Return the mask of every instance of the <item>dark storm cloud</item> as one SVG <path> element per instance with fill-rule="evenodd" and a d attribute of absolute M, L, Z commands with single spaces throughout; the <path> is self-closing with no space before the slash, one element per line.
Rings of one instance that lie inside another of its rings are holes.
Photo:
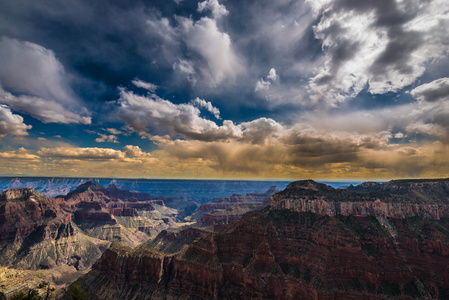
<path fill-rule="evenodd" d="M 414 18 L 418 14 L 419 2 L 417 1 L 405 1 L 401 3 L 403 7 L 399 7 L 398 2 L 391 0 L 381 0 L 377 1 L 363 0 L 336 0 L 333 6 L 335 10 L 348 11 L 366 12 L 373 11 L 378 15 L 376 24 L 382 26 L 390 26 L 401 25 Z"/>
<path fill-rule="evenodd" d="M 439 158 L 435 149 L 448 154 L 449 110 L 447 68 L 448 30 L 447 1 L 339 0 L 302 1 L 288 0 L 221 0 L 89 1 L 85 0 L 0 1 L 0 82 L 0 137 L 26 141 L 44 161 L 64 161 L 73 168 L 77 160 L 83 161 L 79 170 L 95 170 L 95 174 L 104 174 L 103 164 L 96 169 L 90 162 L 117 162 L 108 172 L 120 167 L 125 175 L 140 158 L 147 164 L 139 176 L 179 176 L 198 174 L 218 177 L 224 174 L 259 174 L 264 177 L 316 174 L 366 176 L 367 169 L 395 174 L 395 169 L 414 173 L 418 159 L 421 171 L 434 157 L 447 162 L 447 157 Z M 4 159 L 21 154 L 9 150 L 0 154 Z M 51 144 L 49 139 L 59 135 L 64 145 Z M 57 123 L 54 130 L 42 123 Z M 429 65 L 440 73 L 427 72 Z M 80 135 L 69 142 L 67 136 Z M 106 145 L 112 149 L 94 147 Z M 39 145 L 33 140 L 40 137 Z"/>
<path fill-rule="evenodd" d="M 386 48 L 374 62 L 371 69 L 374 75 L 378 76 L 383 74 L 391 67 L 403 74 L 405 74 L 413 72 L 413 61 L 412 56 L 414 51 L 424 44 L 423 33 L 415 32 L 409 32 L 399 31 L 389 42 Z"/>
<path fill-rule="evenodd" d="M 118 99 L 117 86 L 127 86 L 136 77 L 159 86 L 161 95 L 169 97 L 174 94 L 176 103 L 212 94 L 215 103 L 227 103 L 231 106 L 251 106 L 265 113 L 268 108 L 284 103 L 301 103 L 301 96 L 298 92 L 298 81 L 303 80 L 305 85 L 312 68 L 311 58 L 317 59 L 321 44 L 315 39 L 310 24 L 315 20 L 311 17 L 309 6 L 301 1 L 178 1 L 89 1 L 85 0 L 28 2 L 24 0 L 0 3 L 3 17 L 0 21 L 0 34 L 24 41 L 30 41 L 51 50 L 69 73 L 73 74 L 72 87 L 86 101 Z M 264 95 L 254 94 L 254 85 L 272 68 L 278 69 L 281 79 L 277 87 L 273 85 L 270 95 L 276 95 L 275 99 L 267 100 Z M 237 100 L 229 103 L 229 97 Z"/>

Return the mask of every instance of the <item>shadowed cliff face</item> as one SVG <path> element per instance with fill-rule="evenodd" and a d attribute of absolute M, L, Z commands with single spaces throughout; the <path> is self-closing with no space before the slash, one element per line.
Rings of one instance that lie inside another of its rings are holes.
<path fill-rule="evenodd" d="M 81 233 L 72 222 L 72 214 L 65 211 L 61 208 L 63 200 L 49 198 L 31 189 L 11 189 L 0 194 L 0 265 L 28 269 L 51 268 L 58 265 L 72 265 L 79 269 L 84 269 L 90 266 L 108 246 L 109 242 L 99 240 L 88 237 Z"/>
<path fill-rule="evenodd" d="M 212 202 L 206 204 L 202 204 L 188 219 L 192 221 L 197 221 L 204 225 L 227 224 L 241 218 L 244 213 L 254 210 L 263 208 L 267 206 L 272 195 L 278 192 L 276 186 L 273 186 L 264 193 L 249 193 L 245 195 L 239 194 L 234 194 L 229 197 L 223 197 L 214 199 Z"/>
<path fill-rule="evenodd" d="M 117 244 L 109 248 L 88 274 L 78 280 L 89 293 L 101 299 L 156 299 L 164 297 L 210 299 L 404 299 L 413 298 L 446 299 L 449 295 L 449 219 L 440 215 L 439 219 L 425 218 L 418 213 L 413 216 L 398 215 L 393 218 L 373 210 L 374 214 L 359 214 L 325 213 L 321 211 L 306 211 L 313 206 L 291 207 L 282 207 L 282 201 L 322 201 L 326 204 L 343 202 L 340 192 L 310 181 L 291 184 L 284 192 L 276 194 L 267 208 L 245 214 L 242 219 L 227 226 L 226 231 L 201 234 L 192 244 L 173 255 L 164 255 L 142 247 L 133 250 L 125 248 Z M 383 202 L 382 194 L 354 193 L 346 203 Z M 399 204 L 408 205 L 405 196 Z M 385 194 L 390 201 L 395 194 Z"/>
<path fill-rule="evenodd" d="M 153 200 L 149 195 L 121 190 L 112 185 L 106 189 L 102 186 L 88 182 L 78 187 L 66 197 L 50 198 L 32 189 L 10 189 L 0 194 L 0 265 L 26 269 L 46 269 L 62 265 L 69 265 L 81 270 L 89 267 L 97 260 L 112 241 L 119 241 L 130 246 L 135 246 L 148 239 L 150 235 L 155 235 L 160 231 L 167 228 L 176 220 L 178 212 L 174 209 L 167 208 L 162 200 Z"/>

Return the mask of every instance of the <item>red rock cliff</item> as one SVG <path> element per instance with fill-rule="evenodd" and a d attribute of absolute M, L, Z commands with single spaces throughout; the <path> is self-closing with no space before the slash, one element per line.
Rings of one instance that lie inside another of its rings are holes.
<path fill-rule="evenodd" d="M 401 213 L 392 218 L 375 203 L 378 195 L 337 193 L 331 187 L 319 186 L 312 182 L 302 182 L 273 197 L 270 207 L 244 215 L 242 219 L 229 225 L 223 232 L 208 233 L 197 239 L 188 247 L 173 255 L 162 255 L 142 247 L 136 250 L 126 249 L 118 247 L 112 248 L 93 266 L 92 271 L 78 281 L 92 295 L 101 299 L 122 299 L 126 298 L 143 299 L 174 298 L 219 299 L 449 299 L 449 219 L 440 215 L 439 219 L 427 217 L 419 214 L 408 216 Z M 329 202 L 344 203 L 342 213 L 329 213 Z M 389 204 L 397 196 L 390 194 L 381 199 Z M 287 199 L 306 201 L 299 205 Z M 350 210 L 363 213 L 345 215 Z M 400 205 L 408 205 L 403 197 Z M 373 204 L 371 215 L 367 213 Z M 355 203 L 352 209 L 350 203 Z"/>

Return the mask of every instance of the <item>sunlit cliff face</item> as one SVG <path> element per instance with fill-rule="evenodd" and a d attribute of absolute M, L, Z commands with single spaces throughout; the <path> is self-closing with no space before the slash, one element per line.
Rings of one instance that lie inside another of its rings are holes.
<path fill-rule="evenodd" d="M 0 175 L 95 176 L 183 178 L 385 179 L 405 177 L 449 177 L 449 170 L 449 71 L 448 46 L 449 4 L 444 1 L 261 1 L 175 1 L 162 4 L 140 3 L 94 5 L 87 1 L 35 3 L 20 0 L 0 5 Z"/>

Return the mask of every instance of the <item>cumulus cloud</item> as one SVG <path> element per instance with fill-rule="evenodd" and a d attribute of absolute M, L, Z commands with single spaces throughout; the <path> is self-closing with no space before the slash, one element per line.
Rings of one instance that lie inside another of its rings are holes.
<path fill-rule="evenodd" d="M 271 82 L 267 81 L 263 80 L 265 79 L 261 79 L 256 82 L 255 91 L 256 92 L 257 92 L 261 91 L 266 90 L 271 86 Z"/>
<path fill-rule="evenodd" d="M 186 46 L 192 53 L 190 61 L 186 60 L 181 60 L 175 66 L 181 70 L 189 76 L 199 72 L 203 82 L 209 86 L 214 87 L 226 81 L 231 82 L 235 81 L 237 75 L 243 71 L 241 59 L 236 53 L 232 45 L 230 36 L 226 33 L 219 30 L 215 19 L 204 17 L 195 22 L 191 19 L 185 18 L 179 18 L 182 35 L 181 36 Z M 196 79 L 189 79 L 193 81 L 197 83 Z"/>
<path fill-rule="evenodd" d="M 69 84 L 68 77 L 62 65 L 57 59 L 52 51 L 34 43 L 21 41 L 3 36 L 0 42 L 0 64 L 3 66 L 0 69 L 0 84 L 4 86 L 0 90 L 0 102 L 9 105 L 12 109 L 22 111 L 40 120 L 45 123 L 77 123 L 90 124 L 91 120 L 86 109 L 82 107 L 82 103 L 75 95 Z"/>
<path fill-rule="evenodd" d="M 140 147 L 133 145 L 126 145 L 123 149 L 127 157 L 137 157 L 150 156 L 150 154 L 148 153 L 143 152 L 140 148 Z"/>
<path fill-rule="evenodd" d="M 160 176 L 189 176 L 201 174 L 200 177 L 245 178 L 301 178 L 308 177 L 343 178 L 349 176 L 379 178 L 386 178 L 437 174 L 449 166 L 449 148 L 440 143 L 421 145 L 411 143 L 406 146 L 387 144 L 392 136 L 390 132 L 373 132 L 363 134 L 331 130 L 318 130 L 306 124 L 298 124 L 292 127 L 281 126 L 271 119 L 260 119 L 245 124 L 247 132 L 253 139 L 241 139 L 221 141 L 210 141 L 175 139 L 169 136 L 152 136 L 152 140 L 159 148 L 149 153 L 144 152 L 138 146 L 128 145 L 119 150 L 100 148 L 59 147 L 53 148 L 42 148 L 34 155 L 23 149 L 24 154 L 37 163 L 43 160 L 45 164 L 35 166 L 40 170 L 44 169 L 52 174 L 59 174 L 61 167 L 68 168 L 77 174 L 84 174 L 81 170 L 88 171 L 92 174 L 124 174 L 138 176 L 156 174 Z M 266 142 L 253 142 L 258 135 L 250 132 L 250 127 L 267 133 L 262 135 Z M 0 152 L 0 159 L 16 156 L 20 153 L 10 153 Z M 432 161 L 439 161 L 438 166 L 432 166 Z"/>
<path fill-rule="evenodd" d="M 263 90 L 268 90 L 273 82 L 275 82 L 278 78 L 278 76 L 275 69 L 273 68 L 272 67 L 266 77 L 266 81 L 262 78 L 256 82 L 255 91 L 256 92 L 265 91 Z"/>
<path fill-rule="evenodd" d="M 104 148 L 98 148 L 94 147 L 92 148 L 84 147 L 86 148 L 68 147 L 58 147 L 54 148 L 42 148 L 36 153 L 39 155 L 44 157 L 59 158 L 76 159 L 99 160 L 123 159 L 126 157 L 122 151 L 112 149 Z"/>
<path fill-rule="evenodd" d="M 431 102 L 442 101 L 449 100 L 449 78 L 440 78 L 429 83 L 421 85 L 417 87 L 410 92 L 417 100 Z"/>
<path fill-rule="evenodd" d="M 100 143 L 106 142 L 119 143 L 118 141 L 118 137 L 115 135 L 109 135 L 98 133 L 99 137 L 95 139 L 95 142 Z"/>
<path fill-rule="evenodd" d="M 366 87 L 371 94 L 381 94 L 389 92 L 395 92 L 411 84 L 425 72 L 425 62 L 442 56 L 447 48 L 446 41 L 440 33 L 441 29 L 447 33 L 448 19 L 444 12 L 448 5 L 443 1 L 433 1 L 423 5 L 413 1 L 391 1 L 387 2 L 359 1 L 308 1 L 319 20 L 318 24 L 314 27 L 314 35 L 321 40 L 324 53 L 324 65 L 318 69 L 316 75 L 309 80 L 309 95 L 314 102 L 323 101 L 333 104 L 343 101 L 347 98 L 356 96 Z"/>
<path fill-rule="evenodd" d="M 185 59 L 178 59 L 177 61 L 173 63 L 173 70 L 178 71 L 193 85 L 197 84 L 196 83 L 197 79 L 195 75 L 196 73 L 193 64 L 193 62 Z"/>
<path fill-rule="evenodd" d="M 267 76 L 267 79 L 273 81 L 277 80 L 278 78 L 278 76 L 275 69 L 273 68 L 271 68 Z"/>
<path fill-rule="evenodd" d="M 103 129 L 111 134 L 116 135 L 125 134 L 125 133 L 115 128 L 105 128 L 107 129 Z"/>
<path fill-rule="evenodd" d="M 29 135 L 27 131 L 33 127 L 30 125 L 26 125 L 23 121 L 23 117 L 19 115 L 13 114 L 8 106 L 0 104 L 0 138 L 7 135 L 20 136 L 24 136 Z"/>
<path fill-rule="evenodd" d="M 22 147 L 16 150 L 12 151 L 6 151 L 0 152 L 0 159 L 11 160 L 18 160 L 22 161 L 23 160 L 29 162 L 36 162 L 40 161 L 40 157 L 31 153 L 30 152 L 30 151 Z"/>
<path fill-rule="evenodd" d="M 287 174 L 299 176 L 305 176 L 303 172 L 315 173 L 326 172 L 335 173 L 344 172 L 351 168 L 367 168 L 370 164 L 369 159 L 364 159 L 366 153 L 375 153 L 382 152 L 388 149 L 388 141 L 391 137 L 390 132 L 375 132 L 364 134 L 325 130 L 317 130 L 305 124 L 297 125 L 293 127 L 282 127 L 273 120 L 267 119 L 259 119 L 245 125 L 249 128 L 254 127 L 255 132 L 246 132 L 251 139 L 206 142 L 197 140 L 172 140 L 168 137 L 153 137 L 153 142 L 160 146 L 159 150 L 153 151 L 153 156 L 161 159 L 165 157 L 176 160 L 192 163 L 201 159 L 202 169 L 208 169 L 225 174 L 245 174 L 249 176 L 265 176 L 269 175 L 285 177 Z M 264 142 L 257 141 L 257 136 L 266 141 Z"/>
<path fill-rule="evenodd" d="M 250 142 L 253 144 L 264 144 L 273 138 L 281 136 L 286 131 L 285 127 L 280 124 L 272 119 L 263 117 L 252 121 L 239 124 L 243 131 L 242 140 Z"/>
<path fill-rule="evenodd" d="M 231 121 L 227 120 L 223 121 L 223 125 L 219 126 L 214 122 L 200 117 L 200 110 L 191 104 L 174 104 L 153 94 L 146 96 L 140 96 L 121 88 L 120 93 L 121 97 L 118 101 L 120 115 L 134 131 L 141 132 L 147 132 L 150 128 L 159 132 L 167 132 L 173 135 L 179 135 L 185 138 L 191 139 L 208 140 L 222 140 L 241 136 L 241 130 Z"/>
<path fill-rule="evenodd" d="M 15 110 L 22 111 L 40 120 L 44 123 L 58 123 L 67 124 L 72 123 L 91 124 L 91 117 L 83 116 L 68 110 L 61 104 L 55 101 L 50 101 L 46 99 L 34 96 L 24 95 L 16 96 L 0 87 L 0 103 L 5 103 Z"/>
<path fill-rule="evenodd" d="M 152 83 L 146 82 L 139 79 L 134 79 L 133 81 L 132 79 L 132 84 L 133 84 L 138 87 L 141 88 L 148 90 L 151 92 L 155 92 L 158 87 L 158 86 Z"/>
<path fill-rule="evenodd" d="M 418 122 L 410 124 L 406 127 L 407 132 L 420 133 L 436 136 L 443 137 L 447 135 L 447 130 L 443 127 L 437 124 L 429 123 L 425 123 L 422 121 L 418 121 Z"/>
<path fill-rule="evenodd" d="M 207 1 L 199 2 L 198 5 L 198 9 L 197 7 L 198 12 L 202 12 L 206 10 L 206 9 L 210 10 L 215 18 L 219 18 L 223 16 L 225 16 L 229 13 L 225 6 L 219 3 L 218 0 L 205 0 Z"/>
<path fill-rule="evenodd" d="M 213 106 L 211 102 L 208 102 L 204 100 L 197 97 L 192 102 L 192 104 L 200 108 L 204 108 L 205 109 L 215 116 L 216 119 L 221 119 L 219 109 Z"/>
<path fill-rule="evenodd" d="M 396 132 L 398 133 L 394 134 L 394 138 L 400 139 L 406 137 L 406 135 L 405 135 L 401 132 Z"/>

